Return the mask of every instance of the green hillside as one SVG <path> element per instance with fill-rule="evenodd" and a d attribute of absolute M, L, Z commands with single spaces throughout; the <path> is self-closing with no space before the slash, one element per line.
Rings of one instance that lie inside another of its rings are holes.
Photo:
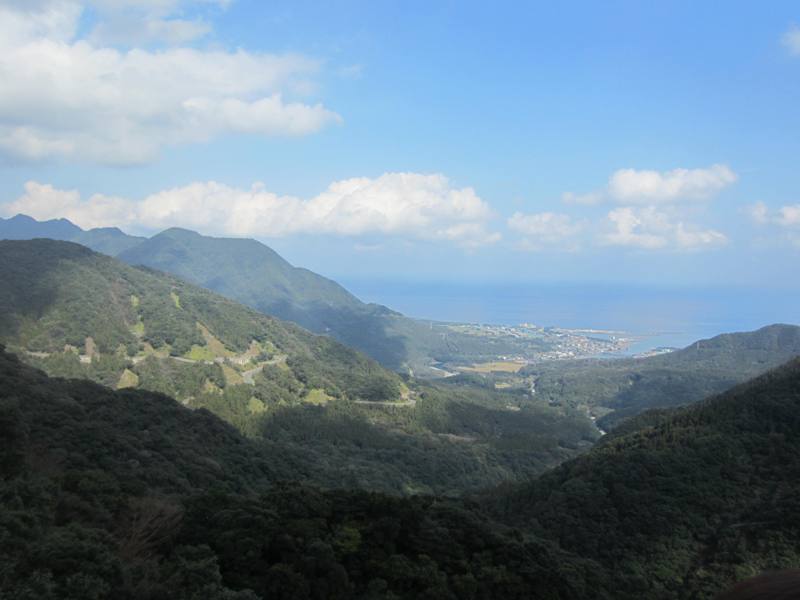
<path fill-rule="evenodd" d="M 424 496 L 396 498 L 356 490 L 322 490 L 289 479 L 307 480 L 302 459 L 284 444 L 248 440 L 205 410 L 189 410 L 163 395 L 139 390 L 113 391 L 87 381 L 51 379 L 0 349 L 0 506 L 0 589 L 5 597 L 53 600 L 60 598 L 127 599 L 205 598 L 230 600 L 339 598 L 552 599 L 710 599 L 737 580 L 766 569 L 800 566 L 800 466 L 800 361 L 690 408 L 646 414 L 629 421 L 589 453 L 528 484 L 498 489 L 477 502 Z"/>
<path fill-rule="evenodd" d="M 712 394 L 718 393 L 781 364 L 800 354 L 800 327 L 789 325 L 772 325 L 753 332 L 724 334 L 707 340 L 701 340 L 682 350 L 645 358 L 609 360 L 586 360 L 535 365 L 523 369 L 519 375 L 530 379 L 534 384 L 536 398 L 548 404 L 586 409 L 600 417 L 598 423 L 601 428 L 610 429 L 624 419 L 650 408 L 661 408 L 690 404 Z"/>
<path fill-rule="evenodd" d="M 308 479 L 320 484 L 382 490 L 400 494 L 427 492 L 456 494 L 509 480 L 524 480 L 584 450 L 600 435 L 582 413 L 537 406 L 523 393 L 481 388 L 454 380 L 437 384 L 404 380 L 364 356 L 324 336 L 315 336 L 295 325 L 287 324 L 163 273 L 130 266 L 72 243 L 37 240 L 0 242 L 0 277 L 6 283 L 0 291 L 0 341 L 33 365 L 55 376 L 87 378 L 111 387 L 144 389 L 169 394 L 190 407 L 209 409 L 253 439 L 275 440 L 294 453 Z"/>
<path fill-rule="evenodd" d="M 398 499 L 357 491 L 322 491 L 296 484 L 275 484 L 288 476 L 301 477 L 279 448 L 263 448 L 246 439 L 206 411 L 190 411 L 162 395 L 136 390 L 112 391 L 90 382 L 50 379 L 0 350 L 0 498 L 0 591 L 3 598 L 49 600 L 65 598 L 104 600 L 175 599 L 233 600 L 339 598 L 491 598 L 576 598 L 574 576 L 589 568 L 582 563 L 568 563 L 551 544 L 525 540 L 459 502 L 432 498 Z"/>
<path fill-rule="evenodd" d="M 298 394 L 320 388 L 329 396 L 365 400 L 389 401 L 401 399 L 401 380 L 373 361 L 329 339 L 314 336 L 291 324 L 283 323 L 170 276 L 129 266 L 75 244 L 47 240 L 0 242 L 0 276 L 5 283 L 0 293 L 0 338 L 12 348 L 20 348 L 32 359 L 38 359 L 43 367 L 68 375 L 88 374 L 106 384 L 116 384 L 126 368 L 140 379 L 155 382 L 148 388 L 172 393 L 187 403 L 209 394 L 221 394 L 229 384 L 244 383 L 244 378 L 266 380 L 279 390 L 291 390 Z M 275 399 L 260 386 L 252 384 L 254 397 L 268 404 Z M 172 389 L 160 389 L 160 379 Z"/>
<path fill-rule="evenodd" d="M 436 347 L 442 345 L 438 334 L 431 335 L 427 327 L 382 306 L 365 304 L 334 282 L 305 269 L 294 267 L 267 246 L 255 240 L 207 237 L 188 230 L 174 228 L 165 231 L 120 254 L 119 259 L 134 265 L 143 265 L 168 272 L 268 314 L 297 323 L 314 332 L 330 335 L 347 345 L 359 349 L 390 368 L 403 370 L 420 359 L 429 362 L 429 356 L 417 356 L 417 348 L 429 338 Z"/>
<path fill-rule="evenodd" d="M 76 242 L 134 265 L 141 265 L 167 272 L 272 316 L 297 323 L 315 333 L 327 335 L 350 347 L 360 350 L 390 369 L 419 376 L 440 377 L 443 372 L 434 367 L 441 362 L 467 365 L 491 361 L 502 355 L 530 355 L 551 349 L 549 343 L 541 340 L 521 340 L 511 335 L 501 339 L 466 334 L 448 324 L 417 321 L 380 305 L 363 303 L 338 284 L 306 269 L 294 267 L 267 246 L 252 239 L 214 238 L 183 229 L 173 228 L 147 239 L 128 235 L 115 228 L 101 228 L 84 231 L 65 219 L 39 222 L 22 214 L 10 219 L 0 219 L 0 239 L 16 239 L 49 238 Z"/>
<path fill-rule="evenodd" d="M 724 586 L 767 569 L 800 567 L 800 360 L 796 361 L 715 397 L 686 408 L 647 413 L 628 422 L 583 457 L 570 461 L 530 484 L 497 493 L 489 502 L 504 520 L 559 544 L 562 549 L 599 562 L 611 575 L 605 598 L 711 598 Z"/>

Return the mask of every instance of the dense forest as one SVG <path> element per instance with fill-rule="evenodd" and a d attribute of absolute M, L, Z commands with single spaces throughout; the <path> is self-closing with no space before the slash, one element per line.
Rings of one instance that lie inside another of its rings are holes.
<path fill-rule="evenodd" d="M 690 408 L 649 413 L 627 423 L 588 453 L 527 484 L 501 487 L 471 500 L 430 496 L 399 498 L 357 490 L 322 489 L 290 482 L 306 475 L 282 445 L 250 441 L 206 410 L 189 410 L 163 395 L 139 390 L 113 391 L 87 381 L 51 379 L 4 352 L 0 354 L 0 433 L 6 442 L 0 452 L 0 586 L 8 598 L 215 598 L 253 600 L 260 598 L 710 598 L 731 583 L 761 570 L 800 564 L 798 442 L 800 430 L 800 361 Z"/>
<path fill-rule="evenodd" d="M 496 523 L 462 502 L 431 497 L 399 499 L 361 491 L 327 491 L 282 481 L 304 477 L 283 449 L 254 444 L 205 410 L 192 411 L 159 394 L 135 390 L 112 391 L 90 382 L 50 379 L 4 352 L 0 354 L 0 434 L 5 442 L 0 450 L 0 589 L 4 598 L 186 599 L 423 598 L 581 598 L 581 579 L 573 576 L 593 567 L 584 561 L 567 562 L 552 544 L 533 540 Z"/>
<path fill-rule="evenodd" d="M 605 438 L 587 455 L 569 462 L 533 482 L 487 495 L 487 502 L 501 519 L 557 543 L 560 547 L 596 561 L 615 576 L 616 598 L 709 598 L 719 590 L 722 582 L 746 578 L 765 570 L 800 566 L 800 359 L 688 408 L 648 412 L 627 422 Z"/>

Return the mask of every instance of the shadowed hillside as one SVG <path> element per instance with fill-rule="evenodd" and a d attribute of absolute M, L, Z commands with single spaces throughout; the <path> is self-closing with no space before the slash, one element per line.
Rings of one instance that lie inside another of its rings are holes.
<path fill-rule="evenodd" d="M 718 393 L 781 364 L 800 354 L 800 326 L 776 324 L 751 332 L 725 334 L 696 342 L 682 350 L 646 358 L 607 360 L 587 360 L 537 365 L 525 368 L 521 373 L 534 379 L 537 398 L 552 404 L 586 408 L 599 416 L 598 425 L 604 429 L 611 429 L 624 419 L 651 408 L 673 407 L 692 403 L 712 394 Z"/>
<path fill-rule="evenodd" d="M 800 361 L 795 361 L 724 393 L 687 408 L 646 413 L 624 424 L 585 456 L 565 464 L 528 485 L 501 491 L 488 502 L 502 519 L 558 543 L 563 549 L 597 561 L 614 574 L 615 598 L 709 598 L 732 581 L 745 578 L 764 570 L 800 566 Z"/>
<path fill-rule="evenodd" d="M 303 476 L 277 450 L 256 446 L 206 411 L 190 411 L 160 394 L 130 390 L 115 392 L 89 382 L 50 379 L 0 350 L 0 522 L 0 589 L 4 598 L 92 598 L 96 600 L 198 598 L 217 600 L 249 600 L 283 598 L 494 598 L 575 598 L 585 596 L 582 572 L 595 568 L 586 562 L 567 557 L 551 544 L 524 539 L 459 502 L 431 498 L 397 499 L 356 491 L 321 491 L 295 484 L 273 485 L 275 479 Z"/>

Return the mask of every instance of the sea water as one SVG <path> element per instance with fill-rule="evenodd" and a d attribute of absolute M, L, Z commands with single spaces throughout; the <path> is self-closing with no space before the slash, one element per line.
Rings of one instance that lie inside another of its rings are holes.
<path fill-rule="evenodd" d="M 753 330 L 772 323 L 800 324 L 800 294 L 797 290 L 765 289 L 737 287 L 690 287 L 578 284 L 476 284 L 380 281 L 344 281 L 344 285 L 363 301 L 383 304 L 410 317 L 440 321 L 509 325 L 531 323 L 542 326 L 622 332 L 637 337 L 627 352 L 638 353 L 661 347 L 684 347 L 695 341 L 724 333 Z"/>

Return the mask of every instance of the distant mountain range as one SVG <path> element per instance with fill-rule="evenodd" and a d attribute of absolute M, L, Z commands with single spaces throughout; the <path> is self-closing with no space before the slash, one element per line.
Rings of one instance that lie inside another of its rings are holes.
<path fill-rule="evenodd" d="M 264 313 L 297 323 L 313 332 L 328 335 L 349 346 L 360 350 L 389 368 L 422 376 L 438 374 L 432 365 L 455 354 L 463 358 L 499 352 L 515 353 L 515 345 L 488 348 L 483 341 L 451 331 L 438 325 L 409 318 L 382 305 L 364 303 L 335 282 L 305 269 L 294 267 L 266 245 L 251 239 L 207 237 L 185 229 L 172 228 L 149 238 L 130 236 L 115 228 L 98 228 L 85 231 L 65 219 L 38 222 L 24 214 L 0 220 L 0 239 L 18 240 L 44 238 L 76 242 L 134 265 L 141 265 L 167 272 L 200 286 L 215 291 Z"/>
<path fill-rule="evenodd" d="M 115 227 L 96 228 L 85 231 L 65 218 L 45 221 L 38 221 L 28 216 L 20 214 L 8 219 L 0 218 L 0 239 L 17 240 L 26 240 L 36 238 L 46 238 L 65 241 L 71 241 L 88 247 L 98 252 L 114 256 L 146 240 L 146 238 L 128 235 Z"/>
<path fill-rule="evenodd" d="M 401 342 L 387 338 L 381 317 L 403 318 L 399 314 L 377 305 L 366 305 L 336 283 L 306 269 L 294 267 L 266 245 L 251 239 L 207 237 L 185 229 L 173 228 L 148 238 L 127 235 L 117 228 L 99 228 L 84 230 L 65 219 L 39 222 L 25 215 L 18 215 L 9 219 L 0 219 L 0 239 L 22 240 L 36 238 L 45 238 L 75 242 L 133 265 L 143 265 L 179 276 L 183 279 L 222 294 L 267 314 L 295 322 L 316 333 L 328 333 L 351 346 L 364 350 L 392 368 L 400 368 L 404 355 Z"/>

